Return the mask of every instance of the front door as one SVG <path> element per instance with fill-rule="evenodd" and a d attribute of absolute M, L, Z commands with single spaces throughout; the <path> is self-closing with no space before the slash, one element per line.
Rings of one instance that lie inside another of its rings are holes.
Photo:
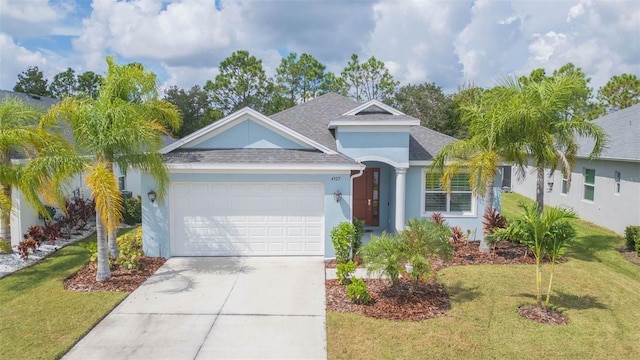
<path fill-rule="evenodd" d="M 366 168 L 361 176 L 353 179 L 353 216 L 358 219 L 365 221 L 365 225 L 374 227 L 379 226 L 380 192 L 380 168 Z M 351 172 L 353 174 L 358 172 Z"/>

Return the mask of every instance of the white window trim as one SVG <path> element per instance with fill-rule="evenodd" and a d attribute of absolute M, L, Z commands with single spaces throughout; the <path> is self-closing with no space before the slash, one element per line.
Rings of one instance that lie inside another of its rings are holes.
<path fill-rule="evenodd" d="M 568 179 L 563 177 L 561 183 L 561 195 L 563 196 L 567 196 L 569 192 L 568 183 Z M 566 187 L 566 192 L 564 191 L 565 189 Z"/>
<path fill-rule="evenodd" d="M 423 168 L 421 174 L 422 174 L 421 181 L 420 196 L 421 200 L 420 202 L 421 206 L 420 210 L 421 214 L 421 217 L 429 217 L 435 213 L 440 213 L 446 218 L 469 218 L 477 216 L 477 196 L 471 195 L 471 212 L 455 213 L 435 211 L 425 211 L 425 194 L 427 193 L 425 189 L 426 185 L 426 176 L 427 168 Z M 447 194 L 447 198 L 449 199 L 450 194 Z"/>
<path fill-rule="evenodd" d="M 589 203 L 594 203 L 595 199 L 595 193 L 596 173 L 595 168 L 585 168 L 587 167 L 583 168 L 583 180 L 582 197 L 582 201 Z M 594 172 L 594 177 L 593 184 L 587 183 L 586 182 L 587 174 L 587 170 L 593 170 Z M 586 194 L 585 187 L 586 187 L 589 186 L 593 188 L 593 200 L 591 200 L 586 198 Z"/>

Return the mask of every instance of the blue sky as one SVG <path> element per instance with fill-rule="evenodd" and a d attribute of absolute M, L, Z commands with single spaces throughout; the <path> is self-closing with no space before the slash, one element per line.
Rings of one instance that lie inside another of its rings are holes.
<path fill-rule="evenodd" d="M 548 1 L 442 0 L 361 0 L 357 1 L 317 0 L 164 0 L 0 0 L 0 89 L 11 89 L 17 80 L 17 74 L 36 64 L 49 78 L 71 66 L 78 72 L 91 70 L 102 74 L 106 69 L 105 56 L 114 55 L 122 62 L 138 61 L 156 72 L 163 86 L 176 85 L 183 87 L 202 84 L 216 76 L 219 62 L 236 50 L 245 49 L 262 60 L 268 74 L 272 75 L 282 56 L 289 51 L 312 54 L 335 72 L 340 72 L 353 52 L 364 58 L 373 56 L 383 61 L 401 84 L 434 82 L 450 93 L 469 81 L 486 88 L 508 74 L 523 75 L 540 66 L 550 72 L 571 61 L 591 77 L 591 84 L 597 91 L 611 76 L 627 72 L 640 76 L 640 0 L 552 0 Z"/>

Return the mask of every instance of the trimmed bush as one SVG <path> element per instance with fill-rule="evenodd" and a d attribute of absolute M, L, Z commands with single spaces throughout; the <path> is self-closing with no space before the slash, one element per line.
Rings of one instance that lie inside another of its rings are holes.
<path fill-rule="evenodd" d="M 351 276 L 357 268 L 357 264 L 352 261 L 343 264 L 341 263 L 337 264 L 336 271 L 338 280 L 341 285 L 346 285 L 351 283 Z"/>
<path fill-rule="evenodd" d="M 133 225 L 140 224 L 142 216 L 141 207 L 141 200 L 140 196 L 136 196 L 138 197 L 125 198 L 123 202 L 124 209 L 123 214 L 123 221 L 128 225 Z"/>
<path fill-rule="evenodd" d="M 361 304 L 368 304 L 372 301 L 370 294 L 367 289 L 366 283 L 362 279 L 354 278 L 352 282 L 346 288 L 347 296 L 352 303 Z"/>
<path fill-rule="evenodd" d="M 632 251 L 636 250 L 637 252 L 638 250 L 638 243 L 640 243 L 640 226 L 627 226 L 624 232 L 626 240 L 626 246 L 627 250 Z"/>
<path fill-rule="evenodd" d="M 332 229 L 331 234 L 330 234 L 336 255 L 336 259 L 337 263 L 341 264 L 347 263 L 350 259 L 353 240 L 355 236 L 356 232 L 356 228 L 352 223 L 348 222 L 342 222 Z"/>
<path fill-rule="evenodd" d="M 117 238 L 117 242 L 120 253 L 119 257 L 115 261 L 115 263 L 120 264 L 126 269 L 138 269 L 141 265 L 139 259 L 144 256 L 142 241 L 142 228 L 139 227 Z"/>
<path fill-rule="evenodd" d="M 362 244 L 362 238 L 365 232 L 365 221 L 355 218 L 353 220 L 353 224 L 355 228 L 355 232 L 352 245 L 352 260 L 355 260 L 356 255 L 357 256 Z"/>

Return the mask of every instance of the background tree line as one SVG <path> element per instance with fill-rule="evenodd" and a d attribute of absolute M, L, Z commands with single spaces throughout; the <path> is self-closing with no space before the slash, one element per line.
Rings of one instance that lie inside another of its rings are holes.
<path fill-rule="evenodd" d="M 462 113 L 462 107 L 475 101 L 487 90 L 470 84 L 462 86 L 453 94 L 446 94 L 436 83 L 409 84 L 401 87 L 389 72 L 384 63 L 372 56 L 364 62 L 354 53 L 340 74 L 328 71 L 325 65 L 311 55 L 292 53 L 282 59 L 273 77 L 267 77 L 261 61 L 244 49 L 233 53 L 219 64 L 219 74 L 202 87 L 196 85 L 188 89 L 173 86 L 165 90 L 163 99 L 172 103 L 182 112 L 183 126 L 171 135 L 180 138 L 227 115 L 244 107 L 250 107 L 267 115 L 277 113 L 326 93 L 333 92 L 350 97 L 357 101 L 380 100 L 411 116 L 420 119 L 423 126 L 460 139 L 467 139 L 469 126 Z M 578 76 L 581 88 L 574 90 L 574 114 L 590 119 L 640 103 L 640 79 L 634 74 L 615 75 L 595 95 L 589 84 L 590 80 L 581 69 L 569 63 L 554 72 L 554 74 L 573 72 Z M 90 70 L 79 75 L 71 68 L 55 75 L 50 83 L 38 67 L 34 66 L 18 75 L 18 80 L 13 90 L 33 94 L 58 98 L 87 96 L 95 98 L 104 78 Z"/>

